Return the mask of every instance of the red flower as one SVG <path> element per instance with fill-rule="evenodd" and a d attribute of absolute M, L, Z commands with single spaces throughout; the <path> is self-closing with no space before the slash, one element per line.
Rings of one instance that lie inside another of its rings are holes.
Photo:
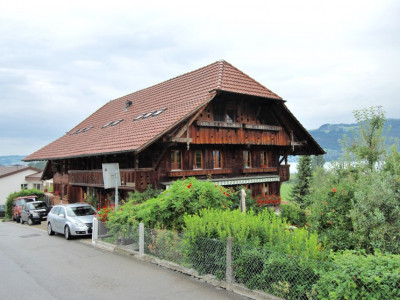
<path fill-rule="evenodd" d="M 337 192 L 337 189 L 336 188 L 332 188 L 332 192 L 335 193 Z"/>
<path fill-rule="evenodd" d="M 231 195 L 229 193 L 225 195 L 228 197 Z"/>

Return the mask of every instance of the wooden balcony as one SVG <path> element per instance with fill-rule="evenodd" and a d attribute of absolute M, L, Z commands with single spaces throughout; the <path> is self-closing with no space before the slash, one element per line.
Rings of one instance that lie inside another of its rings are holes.
<path fill-rule="evenodd" d="M 283 181 L 288 181 L 290 178 L 290 165 L 286 164 L 287 165 L 280 165 L 279 168 L 279 172 L 280 180 Z"/>
<path fill-rule="evenodd" d="M 278 168 L 274 167 L 259 167 L 255 168 L 244 168 L 240 171 L 245 174 L 260 173 L 276 173 L 278 172 Z"/>
<path fill-rule="evenodd" d="M 231 174 L 233 170 L 229 169 L 200 169 L 196 170 L 176 170 L 168 172 L 168 176 L 171 177 L 184 177 L 199 176 L 203 176 L 221 174 Z"/>
<path fill-rule="evenodd" d="M 153 169 L 149 168 L 144 168 L 140 169 L 120 169 L 121 186 L 119 187 L 120 189 L 137 190 L 142 191 L 146 189 L 148 185 L 152 185 L 155 179 L 156 173 Z M 71 170 L 68 172 L 70 185 L 100 187 L 104 187 L 103 174 L 101 168 L 96 170 Z"/>

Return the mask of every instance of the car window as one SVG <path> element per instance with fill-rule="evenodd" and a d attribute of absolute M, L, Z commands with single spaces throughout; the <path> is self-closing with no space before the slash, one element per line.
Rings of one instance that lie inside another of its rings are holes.
<path fill-rule="evenodd" d="M 64 214 L 63 215 L 65 216 L 65 208 L 64 207 L 60 207 L 60 209 L 58 213 L 58 215 Z"/>
<path fill-rule="evenodd" d="M 47 207 L 47 206 L 45 202 L 36 202 L 38 203 L 33 203 L 29 204 L 33 207 L 32 209 L 48 208 Z"/>
<path fill-rule="evenodd" d="M 60 208 L 59 206 L 56 206 L 52 208 L 51 213 L 57 215 L 58 215 Z"/>
<path fill-rule="evenodd" d="M 84 216 L 93 215 L 95 214 L 95 210 L 90 206 L 79 206 L 77 207 L 67 207 L 67 215 L 71 217 Z"/>
<path fill-rule="evenodd" d="M 25 204 L 24 207 L 28 207 L 27 208 L 32 210 L 36 208 L 35 207 L 32 203 L 27 203 L 29 204 Z"/>
<path fill-rule="evenodd" d="M 24 204 L 25 203 L 24 199 L 20 199 L 18 200 L 17 201 L 17 205 L 20 206 Z"/>

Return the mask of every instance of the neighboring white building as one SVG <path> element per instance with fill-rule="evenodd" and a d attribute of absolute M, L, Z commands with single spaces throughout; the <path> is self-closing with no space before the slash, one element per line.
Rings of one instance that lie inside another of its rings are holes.
<path fill-rule="evenodd" d="M 11 193 L 18 191 L 22 189 L 30 189 L 35 188 L 43 191 L 43 181 L 41 180 L 42 172 L 40 169 L 35 168 L 27 166 L 0 166 L 0 205 L 5 205 L 7 197 Z"/>

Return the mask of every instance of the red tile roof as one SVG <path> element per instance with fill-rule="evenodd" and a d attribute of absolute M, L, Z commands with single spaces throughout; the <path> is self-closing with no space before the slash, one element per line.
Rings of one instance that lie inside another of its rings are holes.
<path fill-rule="evenodd" d="M 25 161 L 56 159 L 123 152 L 143 149 L 147 145 L 176 125 L 194 112 L 214 96 L 216 90 L 257 96 L 271 99 L 282 100 L 282 98 L 254 80 L 230 64 L 225 61 L 219 61 L 207 66 L 111 101 L 106 104 L 62 137 L 25 158 Z M 141 114 L 163 109 L 167 109 L 157 115 L 132 121 Z M 107 123 L 116 121 L 123 119 L 120 123 L 102 128 Z M 131 101 L 132 105 L 124 111 L 126 101 Z M 86 129 L 81 132 L 76 131 Z"/>

